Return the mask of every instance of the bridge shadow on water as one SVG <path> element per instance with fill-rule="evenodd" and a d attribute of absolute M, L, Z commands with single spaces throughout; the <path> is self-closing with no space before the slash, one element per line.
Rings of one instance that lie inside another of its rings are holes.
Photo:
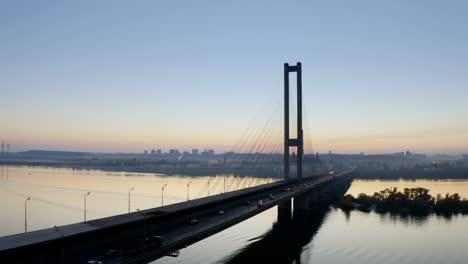
<path fill-rule="evenodd" d="M 352 181 L 352 177 L 345 177 L 338 180 L 333 184 L 327 184 L 321 187 L 315 194 L 309 192 L 309 206 L 303 207 L 302 210 L 293 210 L 292 217 L 290 211 L 286 209 L 278 209 L 278 219 L 271 229 L 262 236 L 219 262 L 220 263 L 234 264 L 253 263 L 282 263 L 286 264 L 293 263 L 297 264 L 302 263 L 301 258 L 304 247 L 310 243 L 321 227 L 330 211 L 330 206 L 335 202 L 340 200 L 349 188 Z M 299 204 L 297 208 L 302 208 Z"/>
<path fill-rule="evenodd" d="M 294 212 L 292 218 L 279 217 L 278 221 L 274 223 L 271 229 L 255 241 L 251 243 L 229 256 L 219 262 L 228 264 L 259 263 L 301 263 L 301 257 L 303 248 L 311 242 L 323 223 L 330 210 L 328 207 L 311 210 Z"/>

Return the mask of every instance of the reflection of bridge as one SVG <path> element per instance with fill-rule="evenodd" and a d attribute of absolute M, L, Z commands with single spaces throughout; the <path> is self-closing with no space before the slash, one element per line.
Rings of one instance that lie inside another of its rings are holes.
<path fill-rule="evenodd" d="M 255 263 L 302 263 L 301 258 L 303 247 L 310 243 L 318 230 L 321 226 L 324 219 L 329 210 L 329 204 L 343 196 L 346 191 L 349 187 L 350 179 L 343 179 L 333 184 L 324 185 L 320 188 L 319 195 L 315 202 L 309 205 L 311 210 L 294 210 L 293 215 L 285 215 L 278 214 L 278 220 L 270 230 L 253 242 L 229 256 L 221 262 L 230 264 Z"/>
<path fill-rule="evenodd" d="M 345 187 L 334 190 L 330 186 L 345 186 L 344 182 L 350 184 L 347 176 L 352 170 L 342 171 L 334 174 L 310 175 L 303 175 L 302 162 L 303 150 L 301 63 L 294 66 L 284 65 L 285 76 L 284 161 L 284 181 L 277 182 L 180 203 L 91 221 L 0 238 L 0 259 L 5 260 L 11 259 L 15 263 L 85 263 L 91 259 L 102 261 L 106 263 L 144 263 L 159 258 L 236 224 L 269 208 L 278 205 L 280 222 L 288 222 L 291 218 L 292 206 L 296 216 L 299 212 L 310 210 L 326 198 L 344 193 Z M 289 72 L 297 72 L 297 138 L 291 139 L 289 135 Z M 297 177 L 293 179 L 289 178 L 290 147 L 297 147 L 296 170 Z M 294 206 L 290 203 L 294 197 Z M 257 204 L 260 199 L 263 203 Z"/>

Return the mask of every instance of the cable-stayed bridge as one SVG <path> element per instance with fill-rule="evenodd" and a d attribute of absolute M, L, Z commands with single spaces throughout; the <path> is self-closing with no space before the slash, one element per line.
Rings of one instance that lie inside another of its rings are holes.
<path fill-rule="evenodd" d="M 252 131 L 247 131 L 245 137 L 224 158 L 221 176 L 212 177 L 192 200 L 175 204 L 74 224 L 9 236 L 0 238 L 0 259 L 18 263 L 87 263 L 91 260 L 95 263 L 145 263 L 169 254 L 176 255 L 178 250 L 225 229 L 274 206 L 278 206 L 278 221 L 287 221 L 291 219 L 292 212 L 311 211 L 332 196 L 341 195 L 349 186 L 351 169 L 317 174 L 312 167 L 304 166 L 304 137 L 302 117 L 302 63 L 292 66 L 284 64 L 284 104 L 283 127 L 276 127 L 271 117 L 263 127 Z M 291 73 L 297 73 L 296 132 L 290 134 L 290 97 L 289 78 Z M 258 185 L 258 178 L 228 176 L 234 171 L 245 171 L 246 175 L 258 173 L 282 179 L 277 181 Z M 290 148 L 297 149 L 291 156 Z M 214 189 L 216 194 L 210 196 Z"/>

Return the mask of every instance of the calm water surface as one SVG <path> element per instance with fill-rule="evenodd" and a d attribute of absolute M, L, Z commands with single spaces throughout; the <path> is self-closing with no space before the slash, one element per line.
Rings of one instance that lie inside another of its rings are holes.
<path fill-rule="evenodd" d="M 4 166 L 0 168 L 0 212 L 8 216 L 0 218 L 0 236 L 24 232 L 24 209 L 25 199 L 30 196 L 31 200 L 27 202 L 28 226 L 28 231 L 31 231 L 84 221 L 84 201 L 86 192 L 92 192 L 86 197 L 87 209 L 87 220 L 100 218 L 128 212 L 130 190 L 130 210 L 134 211 L 161 206 L 163 198 L 165 205 L 187 200 L 187 185 L 190 181 L 189 192 L 189 199 L 204 197 L 208 195 L 207 181 L 212 177 L 198 177 L 166 176 L 154 174 L 142 173 L 112 172 L 89 170 L 78 170 L 58 168 Z M 226 177 L 226 191 L 273 181 L 273 179 L 246 178 L 242 179 Z M 224 189 L 224 177 L 218 177 L 210 181 L 209 190 L 210 195 L 221 193 Z M 162 188 L 165 184 L 164 197 L 162 197 Z"/>
<path fill-rule="evenodd" d="M 270 263 L 438 263 L 468 263 L 468 217 L 459 215 L 448 218 L 432 215 L 425 218 L 404 217 L 355 211 L 348 213 L 333 208 L 305 216 L 295 216 L 290 224 L 277 224 L 277 209 L 273 208 L 265 212 L 182 250 L 178 258 L 166 257 L 158 260 L 153 263 Z M 63 169 L 18 167 L 8 167 L 8 180 L 3 172 L 0 184 L 0 209 L 2 213 L 0 229 L 0 235 L 22 232 L 24 228 L 24 200 L 28 195 L 33 198 L 28 204 L 30 230 L 83 221 L 83 194 L 88 191 L 93 192 L 88 198 L 88 218 L 97 218 L 119 213 L 125 213 L 128 209 L 128 191 L 132 186 L 136 187 L 131 194 L 131 206 L 133 210 L 158 206 L 161 202 L 161 186 L 167 183 L 164 199 L 166 204 L 186 200 L 186 184 L 192 179 L 191 197 L 207 195 L 200 192 L 206 184 L 208 177 L 199 178 L 164 176 L 149 174 L 115 173 L 96 171 L 77 171 Z M 362 192 L 371 194 L 382 189 L 390 187 L 424 187 L 430 189 L 432 195 L 458 192 L 464 197 L 468 197 L 468 181 L 365 181 L 355 180 L 348 192 L 354 195 Z M 210 184 L 210 192 L 214 193 L 223 191 L 223 181 L 221 177 Z M 270 180 L 250 179 L 242 183 L 238 180 L 232 181 L 244 186 Z M 234 183 L 229 188 L 237 188 Z"/>

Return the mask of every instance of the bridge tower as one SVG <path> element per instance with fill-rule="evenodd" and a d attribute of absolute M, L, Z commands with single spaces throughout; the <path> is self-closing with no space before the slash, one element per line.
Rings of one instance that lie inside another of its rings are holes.
<path fill-rule="evenodd" d="M 284 178 L 285 180 L 289 179 L 290 170 L 289 165 L 289 147 L 297 147 L 297 176 L 298 180 L 302 180 L 302 170 L 303 148 L 302 112 L 302 71 L 301 64 L 299 61 L 295 66 L 291 66 L 287 63 L 284 64 Z M 289 122 L 289 74 L 292 72 L 296 72 L 297 86 L 297 139 L 291 139 L 289 133 L 290 129 Z M 279 203 L 278 206 L 278 220 L 282 222 L 291 220 L 291 215 L 292 203 L 290 199 Z"/>
<path fill-rule="evenodd" d="M 299 61 L 295 66 L 291 66 L 287 63 L 284 64 L 284 179 L 289 179 L 290 168 L 289 167 L 289 147 L 297 147 L 297 177 L 299 181 L 302 180 L 303 147 L 303 140 L 302 117 L 302 69 L 301 64 Z M 289 131 L 290 128 L 289 123 L 289 74 L 292 72 L 296 72 L 297 86 L 297 138 L 290 138 Z"/>

